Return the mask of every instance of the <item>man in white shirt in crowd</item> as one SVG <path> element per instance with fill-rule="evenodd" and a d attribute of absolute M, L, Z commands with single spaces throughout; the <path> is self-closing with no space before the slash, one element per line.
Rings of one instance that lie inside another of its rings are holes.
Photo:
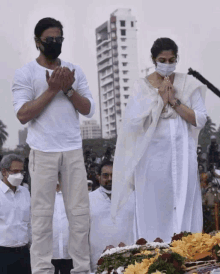
<path fill-rule="evenodd" d="M 55 270 L 54 274 L 70 274 L 70 270 L 73 269 L 73 265 L 72 260 L 68 252 L 69 230 L 69 225 L 68 220 L 66 214 L 64 202 L 62 193 L 61 188 L 61 184 L 62 186 L 60 174 L 59 172 L 58 176 L 59 180 L 57 184 L 55 202 L 54 208 L 53 223 L 53 255 L 52 264 L 54 265 L 55 269 Z"/>
<path fill-rule="evenodd" d="M 99 172 L 99 179 L 100 187 L 94 191 L 89 194 L 90 206 L 90 236 L 89 234 L 90 248 L 91 272 L 95 272 L 97 268 L 97 263 L 99 258 L 104 250 L 107 246 L 112 245 L 116 247 L 122 242 L 127 245 L 134 244 L 133 223 L 134 225 L 134 210 L 135 202 L 134 191 L 130 196 L 129 200 L 121 210 L 119 214 L 116 218 L 116 222 L 113 224 L 110 213 L 111 207 L 112 174 L 113 162 L 109 161 L 105 161 L 100 165 Z"/>
<path fill-rule="evenodd" d="M 31 178 L 32 237 L 31 256 L 32 274 L 54 274 L 54 268 L 51 262 L 53 250 L 52 233 L 52 225 L 57 179 L 60 171 L 62 179 L 62 190 L 65 206 L 70 228 L 69 247 L 69 254 L 73 260 L 74 269 L 70 273 L 88 274 L 89 270 L 89 245 L 88 241 L 89 225 L 89 201 L 87 185 L 87 179 L 82 150 L 82 141 L 79 122 L 79 113 L 89 118 L 93 116 L 95 109 L 95 104 L 84 73 L 80 67 L 64 61 L 58 58 L 61 52 L 63 37 L 63 27 L 60 22 L 52 18 L 43 18 L 37 24 L 34 31 L 36 48 L 40 51 L 38 58 L 16 70 L 12 88 L 15 113 L 22 124 L 28 123 L 28 133 L 26 141 L 31 149 L 29 159 L 29 170 Z"/>
<path fill-rule="evenodd" d="M 23 161 L 21 157 L 15 154 L 10 154 L 3 157 L 1 161 L 1 166 L 2 180 L 0 180 L 0 274 L 13 274 L 18 273 L 27 274 L 31 274 L 30 257 L 29 249 L 28 245 L 30 241 L 30 194 L 27 188 L 20 185 L 23 179 L 24 170 Z"/>

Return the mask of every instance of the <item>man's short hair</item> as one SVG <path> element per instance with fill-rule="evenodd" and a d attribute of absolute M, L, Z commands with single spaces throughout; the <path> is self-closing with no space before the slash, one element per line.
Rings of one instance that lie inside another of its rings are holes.
<path fill-rule="evenodd" d="M 104 166 L 113 166 L 113 162 L 108 160 L 104 160 L 100 165 L 98 169 L 98 174 L 101 175 L 102 169 Z"/>
<path fill-rule="evenodd" d="M 13 161 L 18 161 L 22 163 L 24 163 L 23 158 L 20 156 L 16 154 L 10 154 L 3 156 L 3 157 L 0 164 L 1 170 L 2 172 L 2 169 L 10 169 L 11 165 Z"/>
<path fill-rule="evenodd" d="M 54 19 L 49 17 L 45 18 L 44 18 L 39 21 L 35 27 L 34 33 L 35 35 L 35 37 L 40 38 L 40 37 L 45 30 L 49 28 L 54 28 L 56 27 L 60 29 L 61 31 L 61 36 L 63 36 L 63 27 L 60 21 Z"/>

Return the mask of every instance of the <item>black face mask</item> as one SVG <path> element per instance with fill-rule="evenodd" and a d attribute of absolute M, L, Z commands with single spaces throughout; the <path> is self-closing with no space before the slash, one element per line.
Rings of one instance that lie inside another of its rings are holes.
<path fill-rule="evenodd" d="M 62 44 L 60 43 L 54 42 L 48 43 L 50 44 L 41 41 L 41 42 L 44 47 L 44 51 L 42 51 L 43 53 L 48 59 L 53 60 L 55 59 L 60 55 L 61 51 Z"/>

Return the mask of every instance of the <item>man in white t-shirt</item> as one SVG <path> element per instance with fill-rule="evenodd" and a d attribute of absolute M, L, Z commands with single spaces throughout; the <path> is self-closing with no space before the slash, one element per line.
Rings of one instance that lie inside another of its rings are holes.
<path fill-rule="evenodd" d="M 79 113 L 89 118 L 93 117 L 95 106 L 85 75 L 79 66 L 64 61 L 58 58 L 61 51 L 63 39 L 63 25 L 58 21 L 51 18 L 44 18 L 37 23 L 34 31 L 36 47 L 40 52 L 39 57 L 16 71 L 14 78 L 12 90 L 13 94 L 13 103 L 16 115 L 22 124 L 28 123 L 28 135 L 26 141 L 31 148 L 29 159 L 29 170 L 31 178 L 31 185 L 32 231 L 31 264 L 33 274 L 54 274 L 54 268 L 51 263 L 53 246 L 52 239 L 52 223 L 58 171 L 61 173 L 62 189 L 70 229 L 69 246 L 69 253 L 73 261 L 74 268 L 71 273 L 87 274 L 89 270 L 89 246 L 88 242 L 89 224 L 89 202 L 86 173 L 82 151 L 82 142 L 79 121 Z"/>

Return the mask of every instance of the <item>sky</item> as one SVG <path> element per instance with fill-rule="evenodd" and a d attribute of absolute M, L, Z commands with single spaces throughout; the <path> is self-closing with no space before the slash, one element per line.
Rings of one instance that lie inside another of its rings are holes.
<path fill-rule="evenodd" d="M 15 70 L 38 57 L 39 53 L 36 49 L 34 41 L 34 28 L 38 21 L 45 17 L 52 17 L 58 20 L 63 24 L 65 37 L 60 58 L 69 62 L 80 65 L 86 75 L 93 97 L 96 103 L 96 114 L 92 117 L 100 123 L 96 53 L 95 29 L 110 18 L 110 14 L 119 8 L 129 8 L 137 21 L 137 32 L 138 54 L 140 77 L 144 77 L 141 70 L 153 66 L 150 56 L 150 50 L 154 41 L 161 37 L 168 37 L 174 40 L 179 48 L 179 60 L 176 71 L 186 73 L 190 67 L 199 72 L 214 85 L 220 89 L 220 70 L 219 66 L 220 60 L 220 0 L 205 1 L 197 0 L 186 0 L 182 1 L 170 0 L 159 0 L 155 1 L 143 0 L 83 0 L 79 1 L 73 0 L 18 0 L 1 0 L 0 19 L 0 36 L 1 42 L 0 65 L 0 118 L 7 127 L 9 136 L 3 147 L 14 149 L 18 143 L 18 130 L 24 127 L 17 119 L 13 109 L 11 88 Z M 220 99 L 212 91 L 208 90 L 206 96 L 206 107 L 209 115 L 218 129 L 220 112 Z M 86 119 L 81 116 L 81 121 Z"/>

